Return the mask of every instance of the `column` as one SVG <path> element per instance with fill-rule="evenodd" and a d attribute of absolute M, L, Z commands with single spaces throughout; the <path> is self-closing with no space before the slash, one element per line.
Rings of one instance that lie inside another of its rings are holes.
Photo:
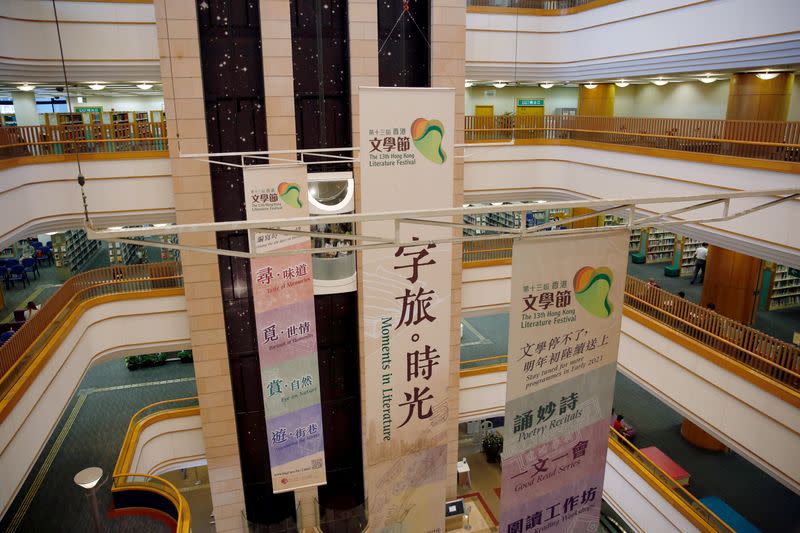
<path fill-rule="evenodd" d="M 262 43 L 262 50 L 264 62 L 264 76 L 267 123 L 267 139 L 270 150 L 292 150 L 297 149 L 295 124 L 294 81 L 293 75 L 290 6 L 289 0 L 259 0 L 261 21 Z"/>
<path fill-rule="evenodd" d="M 730 79 L 728 105 L 726 116 L 727 120 L 754 120 L 783 121 L 787 120 L 794 79 L 794 73 L 781 73 L 776 77 L 770 80 L 762 80 L 753 73 L 737 73 Z"/>
<path fill-rule="evenodd" d="M 182 259 L 186 298 L 205 451 L 208 467 L 216 532 L 240 531 L 244 498 L 227 347 L 225 334 L 218 261 L 214 254 L 183 252 Z M 179 153 L 203 153 L 208 151 L 198 35 L 195 4 L 189 1 L 154 0 L 165 108 L 176 211 L 176 219 L 179 224 L 214 222 L 209 163 L 179 158 Z M 181 245 L 217 246 L 214 232 L 181 234 Z M 195 517 L 197 521 L 208 517 Z"/>
<path fill-rule="evenodd" d="M 431 48 L 431 87 L 454 87 L 456 91 L 455 102 L 455 144 L 464 144 L 464 111 L 465 47 L 465 23 L 466 13 L 462 0 L 432 0 Z M 450 376 L 448 404 L 447 491 L 446 495 L 449 500 L 457 498 L 457 478 L 456 465 L 459 460 L 458 451 L 458 428 L 460 361 L 461 288 L 462 266 L 462 245 L 454 242 L 452 256 L 451 308 Z M 454 159 L 454 185 L 452 206 L 462 206 L 464 193 L 464 163 L 462 158 Z M 460 223 L 464 220 L 453 220 Z"/>
<path fill-rule="evenodd" d="M 614 113 L 614 103 L 616 86 L 612 83 L 599 84 L 593 89 L 589 89 L 584 85 L 580 85 L 579 92 L 577 115 L 596 116 L 613 117 Z"/>
<path fill-rule="evenodd" d="M 16 91 L 12 93 L 14 109 L 17 123 L 18 126 L 34 126 L 39 125 L 39 117 L 36 109 L 35 96 L 34 91 L 24 92 L 26 91 Z"/>
<path fill-rule="evenodd" d="M 377 7 L 373 0 L 348 0 L 350 47 L 350 67 L 352 134 L 353 144 L 357 143 L 360 135 L 359 91 L 359 86 L 378 86 L 378 52 Z M 363 331 L 359 327 L 360 378 L 361 390 L 362 436 L 367 435 L 366 420 L 366 400 Z M 361 212 L 360 166 L 358 162 L 358 154 L 354 154 L 357 158 L 353 165 L 353 171 L 355 191 L 355 212 Z M 358 308 L 363 310 L 363 278 L 358 275 Z M 362 437 L 362 456 L 364 460 L 364 472 L 367 471 L 366 439 Z M 361 253 L 357 255 L 357 271 L 361 272 L 363 268 Z"/>
<path fill-rule="evenodd" d="M 710 244 L 708 254 L 700 305 L 714 304 L 717 313 L 745 324 L 753 323 L 757 300 L 757 293 L 763 260 L 715 246 Z"/>

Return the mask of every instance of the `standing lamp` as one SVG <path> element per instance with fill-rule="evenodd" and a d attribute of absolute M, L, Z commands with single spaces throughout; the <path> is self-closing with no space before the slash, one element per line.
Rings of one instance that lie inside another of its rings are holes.
<path fill-rule="evenodd" d="M 90 502 L 96 532 L 99 533 L 103 532 L 101 522 L 97 497 L 97 486 L 103 475 L 103 470 L 98 467 L 89 467 L 77 473 L 73 479 L 76 484 L 86 490 L 86 494 L 87 498 Z"/>

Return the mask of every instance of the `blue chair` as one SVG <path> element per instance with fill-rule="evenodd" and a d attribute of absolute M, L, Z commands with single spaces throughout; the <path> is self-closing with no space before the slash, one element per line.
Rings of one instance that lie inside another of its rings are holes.
<path fill-rule="evenodd" d="M 5 282 L 6 289 L 7 291 L 10 287 L 10 283 L 9 279 L 10 271 L 8 268 L 3 265 L 4 266 L 0 266 L 0 279 Z"/>
<path fill-rule="evenodd" d="M 53 250 L 45 247 L 38 250 L 36 252 L 35 258 L 38 264 L 42 264 L 46 261 L 48 262 L 48 266 L 52 266 L 53 262 Z"/>
<path fill-rule="evenodd" d="M 7 331 L 0 334 L 0 347 L 4 344 L 13 336 L 14 332 L 12 331 Z"/>
<path fill-rule="evenodd" d="M 33 241 L 32 243 L 31 241 L 31 246 L 36 250 L 44 247 L 44 246 L 41 242 L 37 241 Z"/>
<path fill-rule="evenodd" d="M 22 259 L 22 265 L 26 273 L 29 272 L 33 275 L 35 280 L 39 275 L 37 261 L 35 258 L 31 257 L 32 258 L 26 258 Z"/>
<path fill-rule="evenodd" d="M 20 265 L 20 263 L 19 259 L 13 258 L 9 258 L 5 260 L 5 266 L 9 268 L 13 268 L 15 266 Z"/>
<path fill-rule="evenodd" d="M 24 267 L 21 265 L 16 265 L 11 268 L 10 275 L 8 276 L 8 280 L 13 288 L 15 282 L 20 280 L 23 284 L 23 288 L 30 283 L 30 282 Z"/>
<path fill-rule="evenodd" d="M 48 248 L 51 248 L 52 250 L 53 245 L 52 241 L 48 241 L 46 244 L 47 249 Z"/>

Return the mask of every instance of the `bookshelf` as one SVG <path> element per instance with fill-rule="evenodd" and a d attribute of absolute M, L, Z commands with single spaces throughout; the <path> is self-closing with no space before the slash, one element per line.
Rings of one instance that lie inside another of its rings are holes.
<path fill-rule="evenodd" d="M 119 264 L 128 264 L 135 263 L 136 253 L 139 246 L 125 243 L 115 242 L 109 242 L 108 245 L 109 263 L 112 265 Z"/>
<path fill-rule="evenodd" d="M 647 239 L 645 251 L 646 255 L 646 261 L 648 264 L 655 263 L 659 263 L 672 261 L 675 251 L 675 244 L 676 238 L 675 234 L 655 228 L 649 228 L 647 234 Z"/>
<path fill-rule="evenodd" d="M 676 236 L 676 254 L 680 254 L 680 275 L 684 277 L 693 275 L 695 260 L 695 252 L 701 243 L 702 242 L 685 236 L 680 239 L 680 242 Z"/>
<path fill-rule="evenodd" d="M 800 276 L 795 275 L 797 272 L 793 270 L 791 273 L 787 267 L 783 265 L 777 265 L 775 270 L 770 297 L 769 310 L 776 310 L 800 306 Z"/>
<path fill-rule="evenodd" d="M 60 273 L 68 277 L 81 271 L 89 261 L 91 261 L 101 247 L 101 241 L 93 240 L 88 239 L 84 230 L 69 230 L 65 232 L 51 235 L 55 262 L 55 266 L 60 269 Z"/>
<path fill-rule="evenodd" d="M 629 239 L 629 251 L 634 252 L 639 252 L 641 249 L 642 232 L 641 228 L 636 228 L 631 231 Z"/>
<path fill-rule="evenodd" d="M 0 114 L 0 126 L 7 127 L 12 127 L 17 126 L 16 114 L 10 113 L 12 114 Z"/>

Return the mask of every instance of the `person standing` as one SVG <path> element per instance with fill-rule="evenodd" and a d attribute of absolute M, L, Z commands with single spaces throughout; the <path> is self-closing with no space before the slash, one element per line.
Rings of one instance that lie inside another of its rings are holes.
<path fill-rule="evenodd" d="M 700 275 L 700 283 L 703 283 L 705 272 L 707 255 L 708 253 L 708 244 L 704 242 L 696 249 L 695 256 L 695 261 L 694 274 L 692 280 L 690 284 L 694 284 L 697 278 L 698 273 L 702 272 Z"/>

